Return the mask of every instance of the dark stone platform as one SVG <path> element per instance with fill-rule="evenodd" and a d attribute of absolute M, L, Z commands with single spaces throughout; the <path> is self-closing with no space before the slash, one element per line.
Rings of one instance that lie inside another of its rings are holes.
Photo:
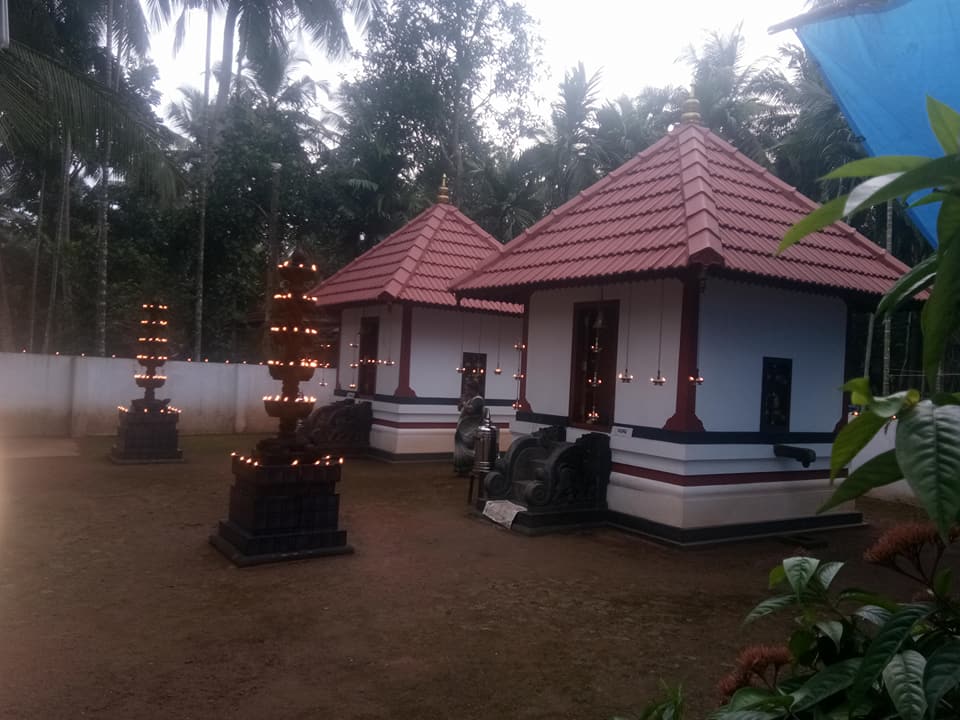
<path fill-rule="evenodd" d="M 137 404 L 145 401 L 135 401 L 133 410 L 119 410 L 117 437 L 109 455 L 112 461 L 119 464 L 140 464 L 174 462 L 182 462 L 182 452 L 179 447 L 178 429 L 179 413 L 160 405 L 146 409 Z"/>
<path fill-rule="evenodd" d="M 340 496 L 336 492 L 336 483 L 340 480 L 342 465 L 338 458 L 300 453 L 280 459 L 255 451 L 250 458 L 234 455 L 233 460 L 234 483 L 231 489 L 228 519 L 219 523 L 218 532 L 210 537 L 210 542 L 232 562 L 242 567 L 274 562 L 352 553 L 353 549 L 347 542 L 347 532 L 338 526 Z"/>

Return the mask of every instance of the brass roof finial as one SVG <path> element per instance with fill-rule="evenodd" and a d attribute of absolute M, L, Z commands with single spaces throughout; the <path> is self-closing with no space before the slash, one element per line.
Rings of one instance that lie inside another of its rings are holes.
<path fill-rule="evenodd" d="M 682 104 L 681 124 L 700 124 L 702 119 L 700 112 L 700 102 L 695 96 L 692 88 L 687 98 Z"/>
<path fill-rule="evenodd" d="M 447 184 L 447 178 L 446 174 L 443 174 L 442 179 L 437 198 L 437 203 L 449 203 L 449 194 Z"/>

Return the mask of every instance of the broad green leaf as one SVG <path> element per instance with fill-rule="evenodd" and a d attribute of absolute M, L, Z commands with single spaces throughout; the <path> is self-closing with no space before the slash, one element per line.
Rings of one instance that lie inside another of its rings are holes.
<path fill-rule="evenodd" d="M 824 589 L 828 589 L 839 571 L 843 568 L 845 563 L 838 561 L 829 561 L 821 564 L 816 574 L 816 578 Z"/>
<path fill-rule="evenodd" d="M 960 393 L 939 393 L 931 397 L 935 405 L 960 405 Z"/>
<path fill-rule="evenodd" d="M 852 190 L 844 207 L 844 215 L 849 216 L 857 212 L 861 207 L 865 209 L 878 203 L 866 203 L 869 199 L 882 192 L 887 187 L 903 176 L 903 171 L 877 176 L 864 181 Z"/>
<path fill-rule="evenodd" d="M 845 199 L 843 214 L 849 215 L 859 211 L 891 200 L 909 196 L 918 191 L 926 189 L 957 185 L 960 181 L 960 155 L 949 155 L 949 156 L 933 159 L 923 165 L 903 173 L 893 180 L 889 180 L 882 184 L 875 182 L 877 178 L 866 181 L 874 191 L 854 207 Z M 857 192 L 855 188 L 851 195 Z"/>
<path fill-rule="evenodd" d="M 960 405 L 935 405 L 926 399 L 903 414 L 898 423 L 895 449 L 897 461 L 907 481 L 944 538 L 960 513 Z"/>
<path fill-rule="evenodd" d="M 786 580 L 786 575 L 782 565 L 780 564 L 771 569 L 768 579 L 768 585 L 769 589 L 773 589 Z"/>
<path fill-rule="evenodd" d="M 932 191 L 915 200 L 910 202 L 907 206 L 910 208 L 914 208 L 934 203 L 941 202 L 949 196 L 949 193 L 946 193 L 938 191 Z"/>
<path fill-rule="evenodd" d="M 817 646 L 817 637 L 812 631 L 801 627 L 793 632 L 788 642 L 788 648 L 795 661 L 802 664 L 806 664 L 808 655 L 815 651 Z"/>
<path fill-rule="evenodd" d="M 873 592 L 869 592 L 856 588 L 850 588 L 842 591 L 838 594 L 838 600 L 843 601 L 850 601 L 860 603 L 866 605 L 876 605 L 887 610 L 892 613 L 897 611 L 902 607 L 898 603 L 886 597 Z"/>
<path fill-rule="evenodd" d="M 876 314 L 879 318 L 911 299 L 917 294 L 930 287 L 935 281 L 939 259 L 938 255 L 934 253 L 919 263 L 909 271 L 900 277 L 882 299 L 877 308 Z"/>
<path fill-rule="evenodd" d="M 843 209 L 848 196 L 844 195 L 836 198 L 821 206 L 807 215 L 791 227 L 786 233 L 777 250 L 777 254 L 781 254 L 788 248 L 806 236 L 835 223 L 843 217 Z"/>
<path fill-rule="evenodd" d="M 869 411 L 885 419 L 891 418 L 901 412 L 904 408 L 916 404 L 920 399 L 920 393 L 914 389 L 903 391 L 884 397 L 874 398 L 868 407 Z"/>
<path fill-rule="evenodd" d="M 793 605 L 797 600 L 795 596 L 791 595 L 782 595 L 769 598 L 761 602 L 750 611 L 744 620 L 744 625 L 771 614 L 779 610 Z"/>
<path fill-rule="evenodd" d="M 890 484 L 904 478 L 897 462 L 895 450 L 891 449 L 872 458 L 859 467 L 844 480 L 837 488 L 831 497 L 817 512 L 821 513 L 857 498 L 874 488 Z"/>
<path fill-rule="evenodd" d="M 927 702 L 931 718 L 935 717 L 937 707 L 944 696 L 960 684 L 960 640 L 951 640 L 932 653 L 928 659 L 924 673 L 923 683 Z"/>
<path fill-rule="evenodd" d="M 852 658 L 835 664 L 826 666 L 812 677 L 798 690 L 794 693 L 795 701 L 790 709 L 793 714 L 801 712 L 850 687 L 859 670 L 861 663 L 861 658 Z"/>
<path fill-rule="evenodd" d="M 875 625 L 880 626 L 884 625 L 890 618 L 892 614 L 890 610 L 881 607 L 876 605 L 865 605 L 854 612 L 853 615 L 863 619 Z"/>
<path fill-rule="evenodd" d="M 866 158 L 852 161 L 832 171 L 823 177 L 824 180 L 844 178 L 873 177 L 895 173 L 900 173 L 915 169 L 931 161 L 931 157 L 921 156 L 896 156 L 892 155 Z"/>
<path fill-rule="evenodd" d="M 937 256 L 943 262 L 943 252 L 960 233 L 960 199 L 955 195 L 949 195 L 943 202 L 937 215 Z"/>
<path fill-rule="evenodd" d="M 895 654 L 899 651 L 903 643 L 908 639 L 915 624 L 934 610 L 930 604 L 909 604 L 896 611 L 880 629 L 867 648 L 854 684 L 855 695 L 863 696 L 869 689 Z"/>
<path fill-rule="evenodd" d="M 846 425 L 839 431 L 832 447 L 830 465 L 831 469 L 830 480 L 835 479 L 838 473 L 853 459 L 884 425 L 887 421 L 873 413 L 866 412 L 859 415 Z"/>
<path fill-rule="evenodd" d="M 721 708 L 710 715 L 711 720 L 773 720 L 784 716 L 783 712 L 773 712 L 761 710 L 725 710 Z"/>
<path fill-rule="evenodd" d="M 841 391 L 851 393 L 851 402 L 856 405 L 864 406 L 870 404 L 873 400 L 873 396 L 870 387 L 869 379 L 865 377 L 858 377 L 848 381 L 841 387 Z"/>
<path fill-rule="evenodd" d="M 926 102 L 926 107 L 930 125 L 945 155 L 960 153 L 960 114 L 945 104 L 927 95 Z"/>
<path fill-rule="evenodd" d="M 884 669 L 882 675 L 884 685 L 894 704 L 902 720 L 922 720 L 927 711 L 927 702 L 924 692 L 923 682 L 926 663 L 924 656 L 913 650 L 907 650 L 894 656 Z"/>
<path fill-rule="evenodd" d="M 819 621 L 814 626 L 824 635 L 830 638 L 839 651 L 841 645 L 844 629 L 843 623 L 836 621 Z"/>
<path fill-rule="evenodd" d="M 736 691 L 724 708 L 725 710 L 774 709 L 779 706 L 788 707 L 792 704 L 793 699 L 787 695 L 779 694 L 765 688 L 745 687 Z"/>
<path fill-rule="evenodd" d="M 814 575 L 820 563 L 818 559 L 810 557 L 797 556 L 795 557 L 785 558 L 782 563 L 788 582 L 799 600 L 803 591 L 807 589 L 807 586 L 810 580 Z"/>

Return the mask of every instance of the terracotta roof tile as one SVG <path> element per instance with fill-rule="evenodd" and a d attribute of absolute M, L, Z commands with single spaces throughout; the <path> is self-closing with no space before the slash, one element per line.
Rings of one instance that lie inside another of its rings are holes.
<path fill-rule="evenodd" d="M 391 235 L 322 282 L 310 293 L 321 307 L 387 301 L 404 301 L 431 305 L 456 306 L 456 299 L 449 289 L 451 282 L 473 268 L 485 258 L 500 250 L 503 246 L 453 206 L 448 204 L 435 204 Z M 519 314 L 523 310 L 521 305 L 485 300 L 463 300 L 460 305 L 467 308 Z"/>
<path fill-rule="evenodd" d="M 774 252 L 788 228 L 817 205 L 746 157 L 704 127 L 687 124 L 677 129 L 553 212 L 474 268 L 462 275 L 450 286 L 463 296 L 493 297 L 507 289 L 531 288 L 633 273 L 663 272 L 695 264 L 715 265 L 731 272 L 839 290 L 883 294 L 907 267 L 845 224 L 838 223 L 813 234 L 778 257 Z"/>

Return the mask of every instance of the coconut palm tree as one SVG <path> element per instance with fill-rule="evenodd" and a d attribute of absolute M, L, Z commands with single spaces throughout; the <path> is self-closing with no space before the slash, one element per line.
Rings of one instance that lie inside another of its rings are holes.
<path fill-rule="evenodd" d="M 599 169 L 602 174 L 608 173 L 665 135 L 670 125 L 678 120 L 682 101 L 688 94 L 683 88 L 658 87 L 645 87 L 635 100 L 624 96 L 607 103 L 596 111 L 595 141 L 599 148 L 600 165 Z"/>
<path fill-rule="evenodd" d="M 14 156 L 30 155 L 48 147 L 61 156 L 60 206 L 56 214 L 57 233 L 52 268 L 59 266 L 59 253 L 69 232 L 69 180 L 83 168 L 92 176 L 99 167 L 101 182 L 108 178 L 107 165 L 111 165 L 115 174 L 132 174 L 171 187 L 175 174 L 165 154 L 165 142 L 153 117 L 115 91 L 114 87 L 97 79 L 96 67 L 113 67 L 112 52 L 106 60 L 98 47 L 100 34 L 106 25 L 113 29 L 106 35 L 117 40 L 118 53 L 144 52 L 147 35 L 143 24 L 135 23 L 140 4 L 125 0 L 121 9 L 111 0 L 108 6 L 78 1 L 48 3 L 37 0 L 13 0 L 11 7 L 11 45 L 0 53 L 0 142 Z M 54 272 L 43 343 L 48 347 L 56 295 L 56 276 Z M 103 164 L 103 150 L 109 144 L 113 160 Z M 119 24 L 126 24 L 132 32 L 117 33 Z M 75 165 L 74 158 L 84 161 Z"/>
<path fill-rule="evenodd" d="M 314 44 L 325 51 L 328 57 L 337 58 L 344 56 L 350 48 L 344 17 L 349 13 L 360 27 L 364 26 L 373 12 L 379 8 L 379 0 L 227 0 L 224 24 L 222 54 L 218 76 L 218 91 L 216 105 L 216 118 L 222 117 L 230 92 L 234 59 L 234 42 L 238 29 L 244 45 L 243 52 L 247 57 L 254 56 L 272 46 L 277 47 L 285 45 L 288 27 L 295 24 L 304 30 Z"/>
<path fill-rule="evenodd" d="M 600 73 L 595 73 L 588 78 L 582 62 L 565 74 L 564 80 L 560 84 L 560 99 L 553 105 L 550 128 L 540 135 L 538 144 L 530 151 L 544 178 L 544 203 L 547 210 L 558 207 L 597 179 L 597 169 L 600 165 L 600 149 L 595 140 L 597 87 L 600 79 Z"/>
<path fill-rule="evenodd" d="M 778 87 L 781 80 L 776 70 L 754 64 L 743 66 L 743 39 L 740 24 L 729 33 L 711 32 L 701 48 L 689 46 L 682 57 L 693 70 L 692 89 L 700 104 L 703 124 L 734 145 L 742 152 L 761 164 L 769 164 L 768 149 L 777 142 L 779 132 L 789 121 L 790 115 L 777 106 L 772 89 Z"/>

